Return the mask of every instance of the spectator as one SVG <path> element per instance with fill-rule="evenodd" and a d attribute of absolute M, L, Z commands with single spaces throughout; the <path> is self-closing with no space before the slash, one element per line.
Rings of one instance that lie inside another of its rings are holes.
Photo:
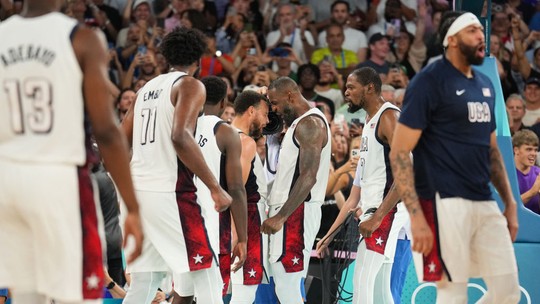
<path fill-rule="evenodd" d="M 392 85 L 387 84 L 383 84 L 381 87 L 381 95 L 383 99 L 389 102 L 394 103 L 394 94 L 396 90 Z"/>
<path fill-rule="evenodd" d="M 522 130 L 517 132 L 513 135 L 512 140 L 514 155 L 514 162 L 515 162 L 521 199 L 526 207 L 535 213 L 540 214 L 540 168 L 535 165 L 538 151 L 539 139 L 531 130 Z"/>
<path fill-rule="evenodd" d="M 336 109 L 342 106 L 344 102 L 344 97 L 342 91 L 339 89 L 333 88 L 331 85 L 340 81 L 343 86 L 343 81 L 341 76 L 330 62 L 326 60 L 322 60 L 318 65 L 320 72 L 320 78 L 318 83 L 315 88 L 315 92 L 319 95 L 327 98 L 333 101 Z"/>
<path fill-rule="evenodd" d="M 531 126 L 538 122 L 540 118 L 540 79 L 534 77 L 530 78 L 526 81 L 524 93 L 526 104 L 525 114 L 522 120 L 525 126 Z"/>
<path fill-rule="evenodd" d="M 358 62 L 362 62 L 366 59 L 367 49 L 367 39 L 364 33 L 350 26 L 352 18 L 350 14 L 350 9 L 349 2 L 342 0 L 335 0 L 331 6 L 331 22 L 339 24 L 342 26 L 345 40 L 342 44 L 342 48 L 355 52 L 357 56 Z M 318 35 L 318 46 L 322 48 L 329 45 L 326 38 L 327 33 L 325 29 Z"/>
<path fill-rule="evenodd" d="M 433 57 L 441 55 L 443 53 L 443 49 L 440 45 L 439 39 L 437 35 L 440 24 L 442 14 L 441 10 L 432 9 L 431 14 L 431 33 L 427 37 L 425 41 L 426 49 L 426 61 Z"/>
<path fill-rule="evenodd" d="M 129 88 L 122 90 L 117 100 L 116 107 L 118 112 L 118 116 L 120 121 L 121 122 L 134 101 L 135 101 L 136 97 L 136 92 L 133 90 Z"/>
<path fill-rule="evenodd" d="M 380 75 L 383 82 L 384 83 L 389 70 L 389 64 L 386 59 L 390 51 L 389 41 L 388 37 L 380 33 L 375 33 L 370 37 L 369 42 L 369 51 L 368 53 L 369 59 L 364 62 L 360 63 L 356 68 L 367 67 L 371 67 L 376 70 L 379 75 Z"/>
<path fill-rule="evenodd" d="M 349 73 L 358 63 L 358 59 L 355 52 L 342 47 L 345 38 L 343 28 L 340 24 L 332 23 L 326 29 L 327 34 L 326 39 L 328 46 L 314 51 L 310 60 L 312 64 L 317 64 L 325 58 L 328 58 L 338 70 L 344 75 Z"/>
<path fill-rule="evenodd" d="M 318 95 L 315 91 L 315 87 L 318 83 L 320 79 L 320 69 L 315 65 L 310 63 L 302 65 L 298 69 L 298 85 L 300 89 L 302 95 L 306 100 L 311 101 L 317 103 L 321 102 L 326 104 L 330 109 L 332 117 L 335 112 L 335 106 L 332 100 L 322 96 Z"/>
<path fill-rule="evenodd" d="M 524 100 L 520 95 L 516 94 L 511 94 L 506 100 L 506 109 L 510 117 L 510 131 L 512 135 L 521 130 L 524 129 L 523 121 L 522 120 L 525 114 L 525 106 L 526 104 Z"/>
<path fill-rule="evenodd" d="M 414 26 L 414 21 L 416 17 L 416 12 L 418 5 L 418 0 L 381 0 L 379 1 L 373 1 L 366 17 L 366 22 L 369 27 L 367 35 L 371 36 L 376 33 L 383 33 L 392 37 L 394 33 L 398 31 L 402 24 L 406 23 L 409 27 Z"/>
<path fill-rule="evenodd" d="M 415 26 L 410 26 L 408 22 L 405 26 L 401 26 L 399 30 L 393 38 L 396 42 L 393 51 L 390 55 L 393 55 L 395 60 L 389 59 L 391 62 L 395 61 L 406 67 L 407 71 L 407 75 L 409 79 L 412 79 L 417 72 L 419 72 L 426 58 L 426 47 L 423 41 L 423 38 L 425 30 L 425 19 L 427 12 L 426 4 L 420 3 L 418 9 L 418 18 Z"/>
<path fill-rule="evenodd" d="M 234 49 L 231 54 L 231 56 L 234 60 L 234 64 L 236 67 L 240 65 L 242 60 L 250 56 L 256 57 L 257 60 L 260 64 L 261 57 L 263 53 L 256 36 L 254 32 L 248 28 L 246 28 L 240 33 L 238 41 Z"/>
<path fill-rule="evenodd" d="M 392 86 L 397 89 L 400 88 L 404 88 L 408 85 L 409 79 L 407 75 L 407 73 L 408 69 L 404 66 L 398 63 L 393 63 L 390 67 L 388 71 L 388 74 L 386 75 L 384 83 L 388 84 Z"/>
<path fill-rule="evenodd" d="M 277 66 L 277 70 L 275 72 L 275 78 L 283 76 L 286 76 L 292 79 L 296 82 L 298 80 L 296 72 L 292 71 L 291 63 L 295 63 L 299 66 L 303 64 L 298 57 L 294 51 L 289 43 L 283 42 L 278 44 L 275 48 L 271 49 L 267 49 L 264 53 L 262 59 L 263 63 L 272 63 L 272 65 Z"/>
<path fill-rule="evenodd" d="M 310 32 L 306 30 L 307 26 L 307 20 L 304 18 L 298 21 L 300 27 L 297 28 L 294 17 L 296 14 L 295 6 L 291 4 L 281 4 L 278 10 L 278 14 L 279 30 L 276 30 L 269 33 L 266 38 L 266 44 L 268 48 L 273 48 L 282 42 L 289 42 L 296 54 L 302 62 L 308 62 L 307 58 L 310 58 L 314 44 L 314 40 Z M 297 70 L 298 65 L 291 63 L 291 67 L 293 71 Z"/>
<path fill-rule="evenodd" d="M 188 9 L 180 13 L 180 25 L 183 27 L 190 29 L 192 28 L 197 29 L 202 32 L 206 32 L 208 29 L 208 24 L 203 14 L 197 10 L 193 9 Z"/>
<path fill-rule="evenodd" d="M 181 13 L 189 8 L 189 4 L 188 0 L 172 0 L 169 6 L 166 7 L 164 13 L 163 11 L 160 15 L 161 18 L 165 18 L 164 24 L 165 28 L 165 34 L 169 33 L 176 27 L 180 26 Z"/>
<path fill-rule="evenodd" d="M 117 38 L 118 32 L 121 28 L 122 24 L 122 19 L 118 10 L 106 4 L 104 0 L 90 0 L 86 2 L 92 15 L 96 21 L 98 25 L 106 35 L 107 39 L 110 43 L 115 43 Z"/>
<path fill-rule="evenodd" d="M 228 103 L 227 103 L 220 117 L 222 119 L 229 124 L 231 124 L 233 119 L 235 118 L 236 114 L 234 109 L 234 105 L 230 102 Z"/>
<path fill-rule="evenodd" d="M 247 20 L 245 16 L 241 14 L 228 14 L 222 27 L 218 28 L 215 34 L 217 43 L 217 48 L 226 53 L 232 53 L 238 41 L 240 33 L 244 30 Z"/>
<path fill-rule="evenodd" d="M 215 32 L 217 25 L 217 12 L 215 4 L 213 1 L 197 0 L 189 0 L 189 4 L 190 8 L 199 11 L 202 15 L 207 24 L 209 30 Z"/>
<path fill-rule="evenodd" d="M 393 104 L 399 108 L 401 109 L 403 105 L 403 103 L 404 95 L 406 90 L 405 88 L 401 88 L 396 90 L 395 90 L 393 98 Z"/>
<path fill-rule="evenodd" d="M 8 289 L 0 289 L 0 304 L 5 304 L 9 298 L 8 297 Z"/>
<path fill-rule="evenodd" d="M 216 48 L 216 40 L 214 34 L 211 32 L 206 32 L 206 38 L 207 48 L 201 59 L 201 63 L 200 78 L 205 77 L 211 75 L 217 75 L 223 73 L 230 75 L 234 73 L 235 69 L 233 63 L 233 59 L 227 54 Z"/>

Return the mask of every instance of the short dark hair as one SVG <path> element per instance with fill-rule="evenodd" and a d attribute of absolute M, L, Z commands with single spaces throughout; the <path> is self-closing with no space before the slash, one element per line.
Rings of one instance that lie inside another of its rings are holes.
<path fill-rule="evenodd" d="M 209 26 L 206 18 L 204 14 L 195 9 L 188 9 L 181 12 L 182 17 L 187 14 L 187 19 L 191 22 L 192 26 L 192 28 L 197 29 L 203 32 L 209 30 Z"/>
<path fill-rule="evenodd" d="M 441 46 L 442 46 L 443 41 L 449 29 L 452 24 L 457 18 L 465 13 L 466 12 L 460 11 L 447 11 L 441 16 L 441 20 L 438 33 L 438 41 Z"/>
<path fill-rule="evenodd" d="M 347 8 L 347 12 L 350 12 L 350 6 L 348 2 L 343 0 L 338 0 L 334 1 L 331 5 L 330 10 L 332 13 L 334 9 L 338 4 L 342 4 L 346 6 Z"/>
<path fill-rule="evenodd" d="M 183 67 L 188 66 L 200 60 L 207 47 L 204 34 L 196 29 L 190 29 L 178 27 L 164 37 L 160 46 L 160 51 L 171 66 L 179 66 Z"/>
<path fill-rule="evenodd" d="M 254 91 L 246 90 L 239 94 L 236 98 L 234 102 L 234 109 L 237 115 L 241 115 L 245 113 L 251 105 L 252 107 L 258 108 L 261 102 L 266 102 L 266 98 L 262 95 Z"/>
<path fill-rule="evenodd" d="M 215 105 L 222 101 L 226 97 L 227 91 L 227 84 L 220 77 L 214 76 L 208 76 L 201 79 L 201 81 L 204 85 L 206 89 L 206 104 L 211 105 Z"/>
<path fill-rule="evenodd" d="M 318 66 L 314 64 L 310 63 L 306 63 L 308 64 L 304 64 L 298 67 L 297 73 L 297 77 L 300 82 L 300 80 L 304 72 L 308 71 L 312 71 L 315 75 L 316 79 L 319 80 L 320 78 L 320 70 Z"/>
<path fill-rule="evenodd" d="M 268 90 L 272 90 L 281 91 L 286 90 L 288 89 L 292 91 L 299 92 L 299 89 L 297 83 L 292 79 L 286 76 L 282 76 L 271 82 L 268 88 Z"/>
<path fill-rule="evenodd" d="M 382 82 L 380 77 L 379 75 L 373 68 L 369 67 L 363 67 L 353 71 L 352 73 L 356 78 L 358 82 L 365 86 L 370 85 L 368 84 L 373 84 L 376 93 L 379 94 L 381 93 Z"/>

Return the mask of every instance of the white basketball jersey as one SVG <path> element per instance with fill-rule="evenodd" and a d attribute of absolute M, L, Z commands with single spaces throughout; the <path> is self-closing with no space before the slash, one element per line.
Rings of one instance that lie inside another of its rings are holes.
<path fill-rule="evenodd" d="M 215 132 L 220 123 L 226 123 L 218 117 L 213 115 L 203 115 L 198 118 L 195 139 L 200 148 L 206 163 L 218 182 L 221 176 L 221 167 L 222 153 L 219 148 L 216 139 Z M 212 248 L 215 252 L 219 252 L 219 213 L 214 210 L 214 202 L 211 196 L 211 192 L 201 179 L 196 176 L 194 178 L 197 189 L 197 199 L 199 203 L 203 208 L 203 213 Z"/>
<path fill-rule="evenodd" d="M 77 21 L 59 13 L 50 13 L 39 17 L 25 18 L 15 15 L 0 24 L 0 114 L 0 158 L 24 162 L 63 163 L 81 165 L 86 161 L 85 134 L 85 116 L 84 101 L 81 89 L 83 76 L 72 46 L 71 35 L 77 25 Z"/>
<path fill-rule="evenodd" d="M 398 108 L 389 102 L 385 102 L 377 112 L 365 125 L 363 129 L 360 150 L 360 157 L 357 168 L 354 184 L 361 188 L 361 196 L 360 205 L 364 211 L 372 207 L 379 207 L 386 193 L 393 182 L 393 177 L 391 171 L 389 156 L 390 148 L 389 144 L 384 143 L 377 135 L 380 117 L 384 111 L 388 110 L 393 111 L 400 111 Z"/>
<path fill-rule="evenodd" d="M 137 94 L 137 98 L 134 110 L 132 147 L 133 151 L 131 163 L 131 168 L 135 189 L 141 191 L 174 192 L 178 175 L 178 158 L 171 139 L 173 118 L 175 108 L 171 101 L 171 93 L 173 85 L 178 79 L 186 74 L 178 71 L 158 76 L 147 83 Z"/>
<path fill-rule="evenodd" d="M 304 117 L 311 115 L 315 115 L 321 118 L 326 123 L 327 141 L 321 152 L 321 156 L 316 178 L 316 182 L 305 201 L 308 202 L 323 202 L 325 195 L 330 166 L 331 148 L 331 137 L 330 128 L 324 114 L 316 108 L 312 108 L 294 121 L 287 131 L 282 142 L 277 168 L 277 171 L 268 203 L 270 205 L 277 205 L 285 203 L 289 196 L 290 191 L 296 182 L 303 182 L 297 180 L 299 173 L 299 169 L 298 165 L 299 159 L 299 148 L 297 140 L 294 137 L 296 126 Z"/>

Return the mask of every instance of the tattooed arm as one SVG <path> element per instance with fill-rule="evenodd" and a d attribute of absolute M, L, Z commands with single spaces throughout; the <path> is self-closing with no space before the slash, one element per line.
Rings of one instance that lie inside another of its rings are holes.
<path fill-rule="evenodd" d="M 410 155 L 411 152 L 416 145 L 422 133 L 421 130 L 410 128 L 398 122 L 395 130 L 391 146 L 390 159 L 394 178 L 394 182 L 399 194 L 406 206 L 410 216 L 411 222 L 411 230 L 413 237 L 413 250 L 427 255 L 432 250 L 434 238 L 424 216 L 415 188 L 412 161 Z"/>
<path fill-rule="evenodd" d="M 490 140 L 490 155 L 491 177 L 491 181 L 498 192 L 505 206 L 504 215 L 506 218 L 508 227 L 512 241 L 515 241 L 518 229 L 517 210 L 517 205 L 512 193 L 507 174 L 501 154 L 497 144 L 496 133 L 492 132 Z"/>

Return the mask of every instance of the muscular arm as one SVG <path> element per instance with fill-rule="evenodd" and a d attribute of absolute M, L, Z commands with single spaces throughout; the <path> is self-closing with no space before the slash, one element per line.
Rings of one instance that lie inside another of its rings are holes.
<path fill-rule="evenodd" d="M 406 206 L 410 216 L 411 222 L 411 228 L 413 236 L 413 250 L 427 255 L 431 251 L 433 244 L 433 236 L 424 216 L 415 188 L 412 161 L 410 157 L 410 153 L 416 145 L 422 133 L 421 130 L 409 128 L 408 126 L 398 123 L 394 132 L 391 146 L 390 159 L 396 188 L 399 194 Z"/>
<path fill-rule="evenodd" d="M 497 139 L 494 130 L 491 134 L 490 143 L 490 154 L 491 176 L 491 181 L 498 192 L 505 206 L 504 214 L 507 220 L 508 228 L 513 242 L 516 238 L 518 229 L 517 212 L 517 205 L 512 193 L 506 170 L 504 164 L 500 151 L 497 144 Z"/>
<path fill-rule="evenodd" d="M 227 124 L 221 124 L 216 135 L 218 145 L 223 154 L 225 155 L 226 161 L 225 171 L 228 191 L 232 198 L 231 211 L 235 224 L 239 242 L 247 242 L 247 216 L 246 193 L 242 176 L 242 166 L 240 161 L 240 157 L 242 152 L 242 147 L 239 135 L 234 129 Z"/>
<path fill-rule="evenodd" d="M 140 224 L 138 204 L 135 195 L 129 167 L 129 152 L 127 143 L 117 123 L 107 73 L 108 56 L 106 51 L 104 37 L 99 37 L 97 33 L 89 29 L 83 27 L 76 32 L 73 42 L 73 47 L 84 76 L 83 83 L 83 92 L 86 109 L 89 115 L 95 137 L 106 167 L 110 173 L 124 201 L 129 213 L 126 222 L 126 235 L 133 234 L 136 240 L 137 247 L 130 260 L 135 258 L 141 253 L 142 233 Z M 92 48 L 87 48 L 89 42 Z"/>
<path fill-rule="evenodd" d="M 230 203 L 230 198 L 223 190 L 205 162 L 201 151 L 193 136 L 195 132 L 197 117 L 203 106 L 206 98 L 206 92 L 203 84 L 194 78 L 189 76 L 184 76 L 173 89 L 171 99 L 175 107 L 173 120 L 171 137 L 173 145 L 179 158 L 187 168 L 201 179 L 210 190 L 216 204 L 216 208 L 219 212 L 227 208 Z M 214 195 L 225 195 L 220 199 Z"/>
<path fill-rule="evenodd" d="M 395 180 L 391 186 L 389 191 L 376 211 L 371 218 L 365 221 L 360 224 L 360 233 L 365 237 L 370 237 L 373 232 L 379 227 L 384 217 L 395 207 L 399 200 L 399 195 L 397 190 Z M 395 128 L 397 124 L 399 113 L 398 111 L 388 110 L 382 113 L 379 123 L 378 135 L 384 142 L 388 144 L 392 143 Z"/>

